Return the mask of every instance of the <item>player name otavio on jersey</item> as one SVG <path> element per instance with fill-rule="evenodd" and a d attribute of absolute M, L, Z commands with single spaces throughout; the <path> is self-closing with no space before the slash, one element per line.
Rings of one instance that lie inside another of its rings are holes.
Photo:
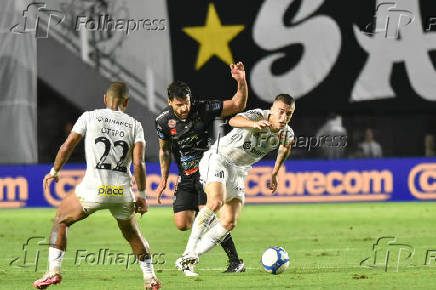
<path fill-rule="evenodd" d="M 179 119 L 175 114 L 171 106 L 169 106 L 158 115 L 155 122 L 156 129 L 159 139 L 171 141 L 172 150 L 179 170 L 180 175 L 186 177 L 197 173 L 199 169 L 199 164 L 204 152 L 208 150 L 210 145 L 210 127 L 215 118 L 221 115 L 223 105 L 222 101 L 214 100 L 206 100 L 202 101 L 193 101 L 191 105 L 191 110 L 186 120 Z"/>
<path fill-rule="evenodd" d="M 116 203 L 127 202 L 132 202 L 135 200 L 131 185 L 132 175 L 130 171 L 134 146 L 134 143 L 141 142 L 145 144 L 143 129 L 140 123 L 133 118 L 121 111 L 115 111 L 108 109 L 99 109 L 97 110 L 84 112 L 79 118 L 73 128 L 72 131 L 85 137 L 85 148 L 87 168 L 83 179 L 76 189 L 76 194 L 86 201 L 95 202 L 112 202 Z"/>
<path fill-rule="evenodd" d="M 281 145 L 288 145 L 292 143 L 294 139 L 294 132 L 287 124 L 285 127 L 277 132 L 272 132 L 269 127 L 262 130 L 257 129 L 235 128 L 220 140 L 218 151 L 216 147 L 218 142 L 213 145 L 211 149 L 217 150 L 220 155 L 224 157 L 235 165 L 240 166 L 250 166 L 264 157 L 268 152 L 275 150 Z M 254 121 L 267 120 L 270 114 L 269 110 L 257 109 L 237 114 L 243 117 Z"/>

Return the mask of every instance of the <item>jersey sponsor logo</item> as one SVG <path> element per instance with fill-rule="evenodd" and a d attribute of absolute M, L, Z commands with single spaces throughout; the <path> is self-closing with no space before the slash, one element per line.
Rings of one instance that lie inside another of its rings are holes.
<path fill-rule="evenodd" d="M 176 120 L 172 119 L 171 118 L 168 122 L 169 129 L 170 128 L 175 128 L 176 124 Z"/>
<path fill-rule="evenodd" d="M 252 153 L 253 153 L 258 156 L 262 156 L 266 153 L 265 152 L 255 149 L 257 148 L 253 148 L 249 151 Z"/>
<path fill-rule="evenodd" d="M 260 111 L 258 110 L 260 109 L 254 109 L 256 110 L 252 110 L 246 111 L 246 114 L 248 114 L 262 116 L 262 112 Z"/>
<path fill-rule="evenodd" d="M 185 170 L 185 174 L 188 175 L 194 174 L 194 173 L 198 172 L 199 168 L 197 167 L 198 168 L 188 169 L 190 170 Z"/>
<path fill-rule="evenodd" d="M 0 178 L 0 208 L 15 208 L 24 207 L 28 198 L 28 182 L 26 178 L 22 177 L 11 178 L 10 176 L 6 178 Z"/>
<path fill-rule="evenodd" d="M 171 129 L 170 131 L 171 135 L 176 135 L 177 133 L 176 129 Z"/>
<path fill-rule="evenodd" d="M 411 169 L 408 179 L 408 184 L 411 194 L 420 199 L 426 200 L 427 199 L 436 199 L 436 163 L 421 163 Z"/>
<path fill-rule="evenodd" d="M 122 121 L 117 120 L 108 118 L 106 117 L 98 116 L 96 118 L 98 122 L 102 122 L 103 121 L 112 124 L 123 126 L 127 128 L 133 128 L 133 124 Z"/>
<path fill-rule="evenodd" d="M 124 186 L 114 186 L 110 185 L 106 186 L 104 185 L 102 185 L 98 187 L 98 196 L 110 196 L 119 197 L 124 195 Z"/>

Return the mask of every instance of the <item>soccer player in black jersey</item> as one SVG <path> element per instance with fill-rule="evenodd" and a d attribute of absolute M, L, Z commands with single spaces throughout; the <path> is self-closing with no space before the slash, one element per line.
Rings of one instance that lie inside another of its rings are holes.
<path fill-rule="evenodd" d="M 161 179 L 158 189 L 158 202 L 160 203 L 162 192 L 166 188 L 172 152 L 179 170 L 179 180 L 175 194 L 173 206 L 175 223 L 178 229 L 182 231 L 190 229 L 193 223 L 197 211 L 206 204 L 207 198 L 199 179 L 199 164 L 204 152 L 208 150 L 211 138 L 209 129 L 216 117 L 228 117 L 245 109 L 248 95 L 248 91 L 243 63 L 239 62 L 230 66 L 232 76 L 237 82 L 238 88 L 232 99 L 223 101 L 217 100 L 192 100 L 191 91 L 187 84 L 179 81 L 173 82 L 168 88 L 168 107 L 161 112 L 156 119 L 155 124 L 159 139 L 160 149 L 159 155 L 161 170 Z M 230 233 L 220 242 L 229 259 L 229 266 L 225 272 L 245 272 L 245 266 L 239 258 Z M 198 275 L 191 269 L 178 267 L 188 276 Z M 211 223 L 217 222 L 216 217 Z"/>

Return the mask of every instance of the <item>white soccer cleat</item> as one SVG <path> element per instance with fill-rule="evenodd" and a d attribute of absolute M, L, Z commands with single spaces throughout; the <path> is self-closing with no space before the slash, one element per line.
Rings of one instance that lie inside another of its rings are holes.
<path fill-rule="evenodd" d="M 197 254 L 187 253 L 182 256 L 182 263 L 185 264 L 194 264 L 192 265 L 198 264 L 199 260 L 199 256 Z"/>
<path fill-rule="evenodd" d="M 183 270 L 184 274 L 188 277 L 192 277 L 199 276 L 199 274 L 194 271 L 194 265 L 190 264 L 188 265 L 188 269 Z"/>
<path fill-rule="evenodd" d="M 187 276 L 190 277 L 198 276 L 199 274 L 194 271 L 194 264 L 198 263 L 198 256 L 194 255 L 183 255 L 183 256 L 177 259 L 175 263 L 175 266 Z"/>

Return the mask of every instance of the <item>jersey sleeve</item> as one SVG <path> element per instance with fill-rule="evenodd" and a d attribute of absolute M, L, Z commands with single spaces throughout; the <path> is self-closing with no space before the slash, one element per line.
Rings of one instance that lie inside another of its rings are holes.
<path fill-rule="evenodd" d="M 260 109 L 253 109 L 255 110 L 251 110 L 237 114 L 237 116 L 241 116 L 245 118 L 256 122 L 264 119 L 264 115 L 262 110 Z"/>
<path fill-rule="evenodd" d="M 142 126 L 140 122 L 136 121 L 135 128 L 135 138 L 134 143 L 142 142 L 145 146 L 146 142 L 144 136 L 144 132 Z"/>
<path fill-rule="evenodd" d="M 169 140 L 170 138 L 168 134 L 166 133 L 162 123 L 157 119 L 155 121 L 155 126 L 156 132 L 159 138 L 163 140 Z"/>
<path fill-rule="evenodd" d="M 72 132 L 74 132 L 81 135 L 81 136 L 85 136 L 87 127 L 87 120 L 88 112 L 84 112 L 78 119 L 74 125 L 72 129 Z"/>

